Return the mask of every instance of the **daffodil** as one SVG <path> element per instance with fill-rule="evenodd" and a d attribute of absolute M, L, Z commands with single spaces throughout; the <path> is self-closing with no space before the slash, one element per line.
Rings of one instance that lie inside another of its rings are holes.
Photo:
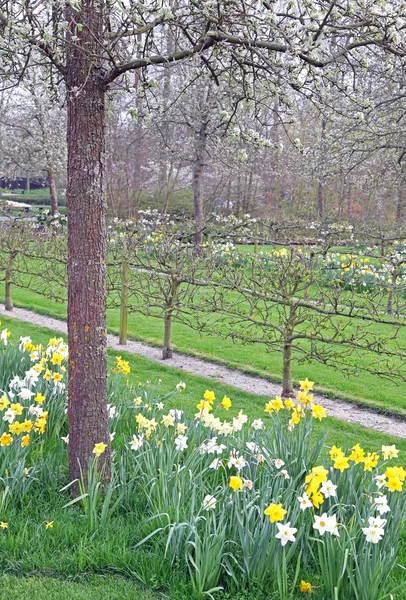
<path fill-rule="evenodd" d="M 297 531 L 297 528 L 290 527 L 290 521 L 285 524 L 277 523 L 278 532 L 275 536 L 275 538 L 280 539 L 282 546 L 285 546 L 289 541 L 295 543 L 296 539 L 294 535 Z"/>
<path fill-rule="evenodd" d="M 225 395 L 222 400 L 221 404 L 227 411 L 232 406 L 232 402 L 231 402 L 230 398 Z"/>
<path fill-rule="evenodd" d="M 300 389 L 304 391 L 306 393 L 313 390 L 314 382 L 308 380 L 307 376 L 306 379 L 302 381 L 299 381 L 300 387 Z"/>
<path fill-rule="evenodd" d="M 270 503 L 270 505 L 264 510 L 264 514 L 268 516 L 269 516 L 270 522 L 273 523 L 278 521 L 282 521 L 287 511 L 283 508 L 281 502 L 280 504 Z"/>
<path fill-rule="evenodd" d="M 399 451 L 396 447 L 395 445 L 388 446 L 382 445 L 382 449 L 381 449 L 383 456 L 384 459 L 386 460 L 398 457 Z"/>
<path fill-rule="evenodd" d="M 35 402 L 40 405 L 42 405 L 46 398 L 41 392 L 39 392 L 35 395 L 34 399 L 34 403 Z"/>
<path fill-rule="evenodd" d="M 11 435 L 4 432 L 0 438 L 0 446 L 9 446 L 11 443 L 13 439 L 13 438 Z"/>
<path fill-rule="evenodd" d="M 231 476 L 230 479 L 229 483 L 229 487 L 235 492 L 238 490 L 244 489 L 243 488 L 243 481 L 241 477 L 237 476 Z"/>
<path fill-rule="evenodd" d="M 209 403 L 213 403 L 215 399 L 215 393 L 212 391 L 206 390 L 203 397 L 205 397 L 203 398 L 209 402 Z"/>
<path fill-rule="evenodd" d="M 320 405 L 316 405 L 318 404 L 312 406 L 312 414 L 313 418 L 315 418 L 321 421 L 324 418 L 326 418 L 326 412 L 324 408 Z"/>
<path fill-rule="evenodd" d="M 334 467 L 342 472 L 350 466 L 349 464 L 349 460 L 346 456 L 341 456 L 336 458 L 333 465 Z"/>
<path fill-rule="evenodd" d="M 357 444 L 352 448 L 351 454 L 349 456 L 349 460 L 353 461 L 357 464 L 358 464 L 364 461 L 365 452 L 364 451 L 360 446 L 361 445 Z"/>
<path fill-rule="evenodd" d="M 104 453 L 107 446 L 105 443 L 101 442 L 100 443 L 96 443 L 94 447 L 92 452 L 97 456 L 99 456 L 103 454 Z"/>
<path fill-rule="evenodd" d="M 312 592 L 312 587 L 311 583 L 301 580 L 299 588 L 300 593 L 309 594 Z"/>

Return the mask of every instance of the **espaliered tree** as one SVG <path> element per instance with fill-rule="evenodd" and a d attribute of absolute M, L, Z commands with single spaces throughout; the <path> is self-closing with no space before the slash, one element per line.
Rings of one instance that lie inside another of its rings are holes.
<path fill-rule="evenodd" d="M 386 290 L 382 285 L 363 290 L 363 272 L 350 273 L 338 267 L 338 277 L 328 271 L 337 268 L 326 260 L 327 248 L 318 247 L 308 248 L 291 245 L 259 256 L 234 253 L 220 257 L 210 297 L 206 296 L 205 310 L 216 316 L 214 321 L 207 324 L 207 331 L 216 333 L 242 344 L 263 344 L 270 350 L 280 350 L 282 361 L 282 397 L 294 397 L 292 361 L 317 361 L 349 373 L 363 370 L 389 378 L 406 380 L 404 365 L 406 348 L 397 332 L 406 326 L 403 289 L 397 290 L 400 297 L 396 305 L 399 314 L 389 317 L 385 314 Z"/>
<path fill-rule="evenodd" d="M 35 223 L 28 223 L 18 218 L 11 218 L 7 221 L 2 223 L 0 229 L 0 277 L 5 283 L 5 310 L 13 311 L 12 292 L 13 288 L 27 289 L 58 302 L 67 302 L 67 242 L 66 235 L 60 234 L 50 229 L 37 228 Z"/>
<path fill-rule="evenodd" d="M 252 76 L 274 78 L 277 71 L 280 81 L 300 90 L 306 80 L 307 87 L 323 68 L 332 77 L 360 59 L 364 49 L 373 45 L 387 51 L 405 55 L 405 9 L 392 2 L 386 4 L 373 0 L 367 4 L 354 0 L 349 6 L 317 0 L 310 3 L 294 2 L 280 9 L 272 2 L 243 0 L 239 3 L 207 0 L 181 1 L 171 8 L 164 1 L 130 2 L 108 2 L 104 0 L 57 0 L 39 3 L 35 0 L 1 0 L 0 7 L 1 77 L 23 77 L 31 62 L 48 63 L 51 71 L 64 80 L 67 90 L 68 122 L 68 278 L 69 404 L 70 438 L 69 449 L 70 475 L 73 480 L 80 476 L 80 467 L 84 472 L 96 442 L 106 443 L 104 456 L 105 474 L 109 475 L 110 447 L 106 403 L 106 206 L 104 190 L 104 147 L 106 93 L 116 80 L 136 70 L 139 78 L 148 67 L 151 73 L 160 65 L 173 65 L 197 55 L 216 78 L 226 69 L 233 69 L 245 78 Z M 177 41 L 176 50 L 168 54 L 162 50 L 163 28 L 170 26 Z"/>
<path fill-rule="evenodd" d="M 196 228 L 192 228 L 188 235 L 171 232 L 138 235 L 129 238 L 124 244 L 121 239 L 119 252 L 123 252 L 122 263 L 127 265 L 128 273 L 126 283 L 127 291 L 126 300 L 128 313 L 139 313 L 161 319 L 163 323 L 164 339 L 162 356 L 164 360 L 172 358 L 173 354 L 172 335 L 172 326 L 175 321 L 194 327 L 196 309 L 199 305 L 199 289 L 203 287 L 207 288 L 211 286 L 210 274 L 212 266 L 211 255 L 203 249 L 197 253 L 193 242 Z"/>

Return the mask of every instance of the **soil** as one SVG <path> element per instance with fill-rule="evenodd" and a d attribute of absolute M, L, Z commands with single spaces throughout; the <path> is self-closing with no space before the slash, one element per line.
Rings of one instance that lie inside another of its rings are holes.
<path fill-rule="evenodd" d="M 272 398 L 281 393 L 281 385 L 264 378 L 243 373 L 237 370 L 218 365 L 209 361 L 174 352 L 172 358 L 165 361 L 165 365 L 183 370 L 188 373 L 217 380 L 250 393 Z M 314 401 L 323 405 L 329 416 L 345 421 L 358 424 L 397 437 L 406 438 L 406 419 L 392 415 L 386 414 L 339 399 L 330 399 L 315 393 Z M 66 322 L 39 314 L 25 309 L 15 308 L 12 312 L 4 310 L 4 305 L 0 305 L 0 314 L 28 322 L 32 324 L 48 328 L 61 333 L 67 333 L 67 326 Z M 133 340 L 128 340 L 126 345 L 119 345 L 118 336 L 108 334 L 108 347 L 144 357 L 157 362 L 162 362 L 162 350 Z"/>

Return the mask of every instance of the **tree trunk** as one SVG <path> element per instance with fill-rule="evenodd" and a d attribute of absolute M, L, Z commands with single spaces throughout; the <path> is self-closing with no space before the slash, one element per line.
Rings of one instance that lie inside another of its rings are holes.
<path fill-rule="evenodd" d="M 97 64 L 103 37 L 103 26 L 101 4 L 95 0 L 82 0 L 80 12 L 67 7 L 67 20 L 69 27 L 67 38 L 68 144 L 68 176 L 67 195 L 68 217 L 68 322 L 69 368 L 68 410 L 69 420 L 69 464 L 71 481 L 80 477 L 81 471 L 86 475 L 88 463 L 96 443 L 105 442 L 106 448 L 99 461 L 99 466 L 104 465 L 104 475 L 108 480 L 110 472 L 110 443 L 106 399 L 107 367 L 106 344 L 106 206 L 103 181 L 105 116 L 105 87 L 102 81 L 101 65 Z M 76 28 L 75 23 L 81 23 L 81 28 Z"/>
<path fill-rule="evenodd" d="M 128 260 L 124 257 L 122 268 L 122 285 L 120 303 L 120 319 L 119 342 L 120 345 L 127 345 L 128 329 L 128 297 L 129 275 L 129 265 Z M 126 249 L 124 246 L 124 252 Z"/>
<path fill-rule="evenodd" d="M 172 338 L 172 315 L 171 311 L 165 313 L 164 322 L 165 326 L 164 337 L 163 360 L 170 359 L 173 357 Z"/>
<path fill-rule="evenodd" d="M 51 168 L 48 172 L 48 178 L 50 191 L 51 207 L 51 212 L 52 216 L 55 216 L 58 212 L 58 204 L 57 191 L 55 175 L 54 171 Z"/>
<path fill-rule="evenodd" d="M 394 288 L 395 290 L 398 274 L 398 267 L 399 266 L 395 265 L 392 273 L 391 282 L 391 286 L 389 287 L 387 304 L 386 309 L 386 314 L 391 315 L 393 315 L 393 302 Z"/>
<path fill-rule="evenodd" d="M 12 274 L 12 269 L 14 261 L 16 257 L 16 252 L 11 252 L 9 262 L 5 271 L 5 311 L 13 311 L 13 306 L 11 294 Z"/>
<path fill-rule="evenodd" d="M 293 387 L 292 378 L 291 364 L 292 360 L 292 343 L 290 337 L 285 340 L 283 351 L 283 387 L 281 395 L 282 398 L 295 398 L 295 392 Z"/>
<path fill-rule="evenodd" d="M 194 202 L 194 217 L 196 230 L 195 237 L 195 245 L 197 249 L 200 249 L 202 245 L 203 229 L 204 218 L 203 209 L 203 204 L 201 190 L 201 177 L 203 169 L 203 162 L 207 139 L 207 126 L 206 122 L 202 122 L 196 142 L 196 155 L 193 170 L 192 186 Z"/>

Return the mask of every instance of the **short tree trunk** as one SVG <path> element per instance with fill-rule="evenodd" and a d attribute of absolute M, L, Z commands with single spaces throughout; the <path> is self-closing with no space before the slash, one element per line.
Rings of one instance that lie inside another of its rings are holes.
<path fill-rule="evenodd" d="M 172 338 L 172 316 L 170 312 L 165 315 L 164 322 L 165 326 L 164 337 L 163 360 L 170 359 L 173 357 Z"/>
<path fill-rule="evenodd" d="M 284 345 L 283 356 L 283 387 L 281 395 L 282 398 L 295 398 L 295 392 L 293 387 L 292 378 L 291 364 L 292 360 L 292 346 L 290 341 L 286 341 Z"/>
<path fill-rule="evenodd" d="M 396 265 L 392 274 L 391 282 L 391 286 L 389 289 L 388 293 L 388 297 L 386 309 L 386 314 L 391 315 L 393 314 L 393 302 L 394 288 L 395 290 L 398 274 L 398 268 Z"/>
<path fill-rule="evenodd" d="M 68 178 L 67 195 L 68 217 L 68 322 L 69 368 L 68 410 L 69 420 L 69 464 L 71 480 L 80 478 L 81 470 L 85 475 L 95 444 L 102 442 L 106 444 L 105 452 L 97 463 L 103 465 L 106 480 L 110 474 L 110 441 L 106 400 L 107 392 L 106 315 L 106 205 L 103 183 L 105 116 L 105 90 L 97 64 L 103 31 L 102 14 L 94 0 L 82 0 L 80 12 L 67 7 L 67 21 L 72 29 L 67 36 L 68 140 Z M 78 37 L 74 42 L 70 40 L 72 34 Z M 76 28 L 75 23 L 82 23 L 81 29 Z"/>
<path fill-rule="evenodd" d="M 13 311 L 13 305 L 11 295 L 11 274 L 9 270 L 10 269 L 6 269 L 5 278 L 5 310 L 8 311 Z"/>
<path fill-rule="evenodd" d="M 9 261 L 7 267 L 5 271 L 5 310 L 9 311 L 13 311 L 13 306 L 11 294 L 12 278 L 12 273 L 13 265 L 17 255 L 17 251 L 10 251 Z"/>

